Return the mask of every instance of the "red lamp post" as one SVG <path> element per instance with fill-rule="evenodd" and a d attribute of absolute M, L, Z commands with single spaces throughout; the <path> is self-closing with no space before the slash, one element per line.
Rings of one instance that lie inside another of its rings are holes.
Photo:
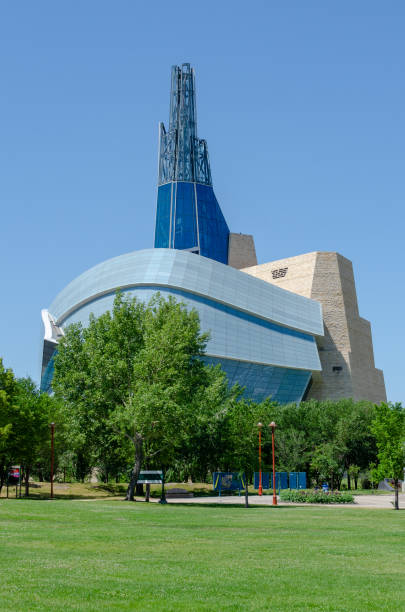
<path fill-rule="evenodd" d="M 51 489 L 50 496 L 52 500 L 53 498 L 53 488 L 54 468 L 54 431 L 55 425 L 52 421 L 51 426 L 51 483 L 50 481 Z"/>
<path fill-rule="evenodd" d="M 273 473 L 273 506 L 277 506 L 277 499 L 275 481 L 275 441 L 274 437 L 276 425 L 274 421 L 273 421 L 268 425 L 271 429 L 272 433 L 272 451 Z"/>
<path fill-rule="evenodd" d="M 263 425 L 260 421 L 257 425 L 259 432 L 259 487 L 258 492 L 259 496 L 262 496 L 262 480 L 261 459 L 261 429 Z"/>

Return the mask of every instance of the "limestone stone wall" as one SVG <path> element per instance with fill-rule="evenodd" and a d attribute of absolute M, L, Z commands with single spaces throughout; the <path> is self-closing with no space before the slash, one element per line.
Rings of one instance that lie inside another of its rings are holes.
<path fill-rule="evenodd" d="M 316 300 L 322 304 L 324 324 L 324 336 L 317 339 L 320 358 L 322 366 L 322 376 L 315 376 L 308 396 L 317 399 L 336 399 L 344 397 L 352 397 L 357 400 L 366 399 L 375 402 L 386 401 L 386 395 L 383 372 L 375 367 L 370 323 L 359 316 L 358 305 L 352 263 L 340 254 L 333 252 L 315 252 L 245 268 L 244 272 L 277 285 L 285 289 Z"/>
<path fill-rule="evenodd" d="M 238 269 L 256 265 L 257 261 L 254 240 L 252 235 L 234 233 L 230 233 L 229 237 L 228 254 L 228 265 Z"/>

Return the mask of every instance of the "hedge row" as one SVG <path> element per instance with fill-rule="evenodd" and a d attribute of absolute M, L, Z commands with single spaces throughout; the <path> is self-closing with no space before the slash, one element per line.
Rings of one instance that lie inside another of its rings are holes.
<path fill-rule="evenodd" d="M 335 491 L 328 492 L 297 490 L 284 490 L 286 491 L 281 491 L 280 496 L 281 501 L 304 503 L 336 504 L 337 503 L 354 503 L 354 498 L 352 494 Z"/>

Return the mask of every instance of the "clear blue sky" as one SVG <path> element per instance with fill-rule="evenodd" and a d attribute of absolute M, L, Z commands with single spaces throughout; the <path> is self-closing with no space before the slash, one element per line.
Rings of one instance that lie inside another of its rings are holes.
<path fill-rule="evenodd" d="M 126 252 L 153 246 L 157 165 L 157 122 L 168 120 L 170 65 L 190 61 L 196 70 L 199 135 L 208 141 L 215 191 L 231 230 L 254 234 L 260 262 L 317 250 L 338 251 L 354 262 L 361 315 L 372 322 L 376 365 L 384 370 L 389 400 L 404 401 L 404 259 L 403 250 L 405 182 L 405 3 L 401 1 L 273 1 L 137 2 L 133 0 L 72 2 L 0 0 L 0 264 L 1 268 L 0 356 L 19 376 L 30 375 L 38 381 L 42 328 L 39 313 L 70 280 L 99 261 Z"/>

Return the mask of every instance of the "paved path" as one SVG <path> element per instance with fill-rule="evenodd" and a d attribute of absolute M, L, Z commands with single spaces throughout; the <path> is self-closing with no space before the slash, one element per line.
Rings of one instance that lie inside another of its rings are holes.
<path fill-rule="evenodd" d="M 361 495 L 355 496 L 355 504 L 294 504 L 280 501 L 278 497 L 278 505 L 283 506 L 313 506 L 320 507 L 359 508 L 393 509 L 394 495 L 389 494 L 385 495 L 371 495 Z M 168 499 L 169 503 L 184 503 L 194 504 L 192 503 L 205 504 L 215 503 L 224 504 L 239 504 L 243 505 L 246 499 L 242 496 L 203 497 L 185 498 L 178 498 Z M 261 496 L 257 495 L 249 495 L 249 503 L 253 505 L 272 505 L 272 495 Z M 405 509 L 405 494 L 399 494 L 399 505 L 400 509 Z"/>

